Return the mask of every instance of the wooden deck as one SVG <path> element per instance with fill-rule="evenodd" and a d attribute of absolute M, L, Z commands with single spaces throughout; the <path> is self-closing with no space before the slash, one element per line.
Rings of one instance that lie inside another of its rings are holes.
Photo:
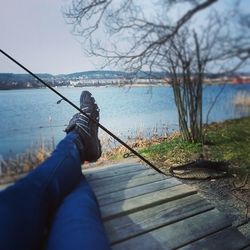
<path fill-rule="evenodd" d="M 99 203 L 103 221 L 112 249 L 122 250 L 137 249 L 147 250 L 160 249 L 211 249 L 216 250 L 245 249 L 249 249 L 250 244 L 241 233 L 231 226 L 231 221 L 198 194 L 196 190 L 189 186 L 183 184 L 177 179 L 164 176 L 151 169 L 135 163 L 134 164 L 118 165 L 106 167 L 89 169 L 84 171 L 86 177 L 93 189 L 97 197 Z"/>

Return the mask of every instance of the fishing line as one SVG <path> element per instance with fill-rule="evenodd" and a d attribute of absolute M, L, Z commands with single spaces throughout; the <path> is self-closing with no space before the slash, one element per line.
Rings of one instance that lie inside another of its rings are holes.
<path fill-rule="evenodd" d="M 9 59 L 20 67 L 31 75 L 40 82 L 47 87 L 61 98 L 60 101 L 63 100 L 65 101 L 73 107 L 78 111 L 84 115 L 89 119 L 95 123 L 103 130 L 112 137 L 125 147 L 135 155 L 143 161 L 152 168 L 158 172 L 165 175 L 162 171 L 152 164 L 151 162 L 144 158 L 144 157 L 118 137 L 105 127 L 97 121 L 84 112 L 77 106 L 63 95 L 56 90 L 43 80 L 20 63 L 4 51 L 1 49 L 0 48 L 0 52 Z"/>

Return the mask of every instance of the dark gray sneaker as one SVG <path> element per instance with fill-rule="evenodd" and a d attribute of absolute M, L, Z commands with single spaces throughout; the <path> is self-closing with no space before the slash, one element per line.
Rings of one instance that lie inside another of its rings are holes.
<path fill-rule="evenodd" d="M 101 155 L 101 147 L 100 142 L 98 138 L 98 125 L 90 119 L 81 113 L 76 113 L 70 121 L 69 124 L 65 130 L 68 133 L 72 131 L 76 132 L 78 136 L 75 142 L 80 152 L 82 162 L 87 161 L 91 162 L 95 162 Z M 90 92 L 86 91 L 83 91 L 80 98 L 80 107 L 85 113 L 98 122 L 99 122 L 99 109 L 95 101 Z"/>

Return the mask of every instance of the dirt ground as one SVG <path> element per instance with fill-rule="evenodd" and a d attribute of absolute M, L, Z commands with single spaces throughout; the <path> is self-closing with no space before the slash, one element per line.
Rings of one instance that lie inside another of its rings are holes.
<path fill-rule="evenodd" d="M 209 201 L 219 210 L 224 213 L 227 217 L 233 221 L 233 226 L 237 227 L 239 231 L 241 231 L 250 241 L 250 179 L 249 174 L 243 178 L 234 177 L 223 179 L 201 180 L 182 180 L 183 183 L 190 185 L 194 187 Z"/>

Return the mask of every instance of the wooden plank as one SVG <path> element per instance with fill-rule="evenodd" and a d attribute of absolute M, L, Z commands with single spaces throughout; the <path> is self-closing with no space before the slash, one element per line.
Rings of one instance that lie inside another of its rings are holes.
<path fill-rule="evenodd" d="M 100 206 L 101 206 L 113 203 L 120 201 L 138 196 L 145 194 L 154 192 L 160 190 L 178 185 L 180 185 L 180 183 L 177 179 L 173 178 L 169 178 L 171 179 L 167 179 L 154 182 L 134 187 L 111 193 L 102 195 L 97 197 L 98 202 Z"/>
<path fill-rule="evenodd" d="M 149 175 L 153 175 L 155 174 L 155 170 L 151 169 L 145 170 L 141 169 L 141 170 L 136 171 L 120 175 L 116 175 L 101 179 L 93 180 L 89 180 L 87 177 L 88 182 L 93 186 L 91 187 L 103 187 L 112 183 L 118 183 L 122 181 L 129 180 L 137 178 L 141 178 Z"/>
<path fill-rule="evenodd" d="M 150 207 L 161 204 L 165 202 L 177 199 L 194 194 L 196 191 L 195 189 L 184 184 L 180 185 L 158 191 L 132 198 L 122 201 L 103 206 L 100 207 L 102 218 L 105 220 L 111 219 L 122 215 L 134 212 Z"/>
<path fill-rule="evenodd" d="M 227 227 L 231 225 L 228 219 L 215 209 L 199 214 L 181 221 L 165 226 L 142 235 L 135 237 L 114 245 L 112 247 L 113 250 L 127 250 L 131 249 L 135 250 L 156 249 L 174 249 L 180 247 L 193 241 L 201 238 L 207 235 L 215 232 Z"/>
<path fill-rule="evenodd" d="M 144 166 L 140 164 L 136 164 L 138 165 L 130 165 L 126 167 L 121 168 L 107 169 L 103 171 L 97 171 L 93 172 L 85 173 L 84 174 L 88 180 L 89 181 L 99 179 L 121 175 L 127 173 L 149 169 L 149 168 Z"/>
<path fill-rule="evenodd" d="M 111 244 L 119 242 L 135 236 L 152 230 L 178 221 L 194 215 L 211 209 L 214 207 L 199 195 L 195 194 L 190 196 L 180 199 L 172 201 L 156 206 L 137 212 L 119 217 L 105 222 L 105 228 Z"/>
<path fill-rule="evenodd" d="M 83 173 L 87 174 L 90 173 L 98 172 L 103 171 L 112 170 L 122 168 L 127 168 L 128 166 L 132 166 L 140 164 L 141 165 L 143 164 L 136 162 L 132 162 L 130 163 L 123 163 L 113 164 L 101 166 L 93 167 L 89 168 L 85 168 L 83 169 Z"/>
<path fill-rule="evenodd" d="M 209 250 L 209 249 L 230 250 L 238 250 L 248 246 L 249 242 L 239 231 L 234 228 L 230 227 L 230 228 L 225 229 L 214 234 L 207 236 L 204 238 L 194 242 L 179 249 L 186 250 L 196 250 L 205 249 Z"/>
<path fill-rule="evenodd" d="M 143 175 L 143 176 L 143 178 L 138 178 L 142 176 L 138 176 L 137 178 L 129 178 L 124 180 L 124 179 L 119 178 L 118 181 L 116 178 L 115 181 L 106 182 L 104 186 L 102 182 L 102 184 L 96 185 L 96 183 L 93 185 L 91 185 L 97 197 L 98 196 L 105 194 L 110 194 L 113 192 L 114 192 L 130 188 L 142 185 L 169 178 L 163 175 L 158 173 L 154 173 L 154 174 L 147 175 Z"/>

